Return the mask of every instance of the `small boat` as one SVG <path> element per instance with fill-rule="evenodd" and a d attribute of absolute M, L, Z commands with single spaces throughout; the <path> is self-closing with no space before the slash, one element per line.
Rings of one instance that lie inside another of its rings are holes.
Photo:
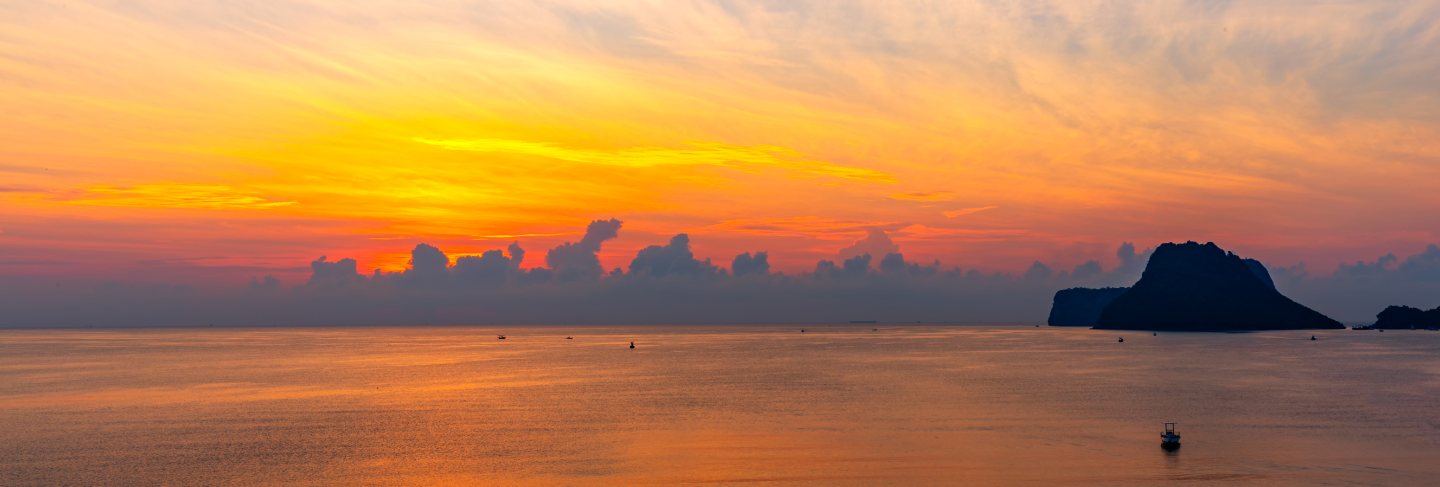
<path fill-rule="evenodd" d="M 801 333 L 805 333 L 806 331 L 805 329 L 801 329 L 800 331 Z"/>
<path fill-rule="evenodd" d="M 1152 336 L 1158 336 L 1158 333 L 1156 332 L 1152 332 Z"/>
<path fill-rule="evenodd" d="M 505 340 L 507 339 L 506 335 L 497 335 L 497 339 L 500 340 Z"/>
<path fill-rule="evenodd" d="M 1180 448 L 1180 435 L 1175 433 L 1175 422 L 1164 422 L 1164 431 L 1161 436 L 1162 440 L 1161 447 L 1166 450 L 1174 450 Z"/>
<path fill-rule="evenodd" d="M 1315 341 L 1317 339 L 1315 335 L 1312 335 L 1310 338 L 1311 341 Z"/>
<path fill-rule="evenodd" d="M 1118 340 L 1119 343 L 1123 343 L 1124 342 L 1124 338 L 1122 337 L 1121 336 Z"/>
<path fill-rule="evenodd" d="M 573 337 L 571 336 L 567 336 L 566 339 L 569 340 L 573 340 Z"/>

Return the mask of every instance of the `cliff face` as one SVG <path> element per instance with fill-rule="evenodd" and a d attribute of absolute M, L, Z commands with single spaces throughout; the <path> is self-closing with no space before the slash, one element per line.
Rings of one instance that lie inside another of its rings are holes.
<path fill-rule="evenodd" d="M 1264 266 L 1257 261 L 1243 259 L 1210 243 L 1188 242 L 1184 244 L 1164 243 L 1153 253 L 1140 280 L 1127 291 L 1114 299 L 1100 314 L 1096 328 L 1189 331 L 1235 331 L 1301 329 L 1341 329 L 1344 325 L 1287 298 L 1275 289 Z"/>
<path fill-rule="evenodd" d="M 1377 320 L 1372 328 L 1385 329 L 1400 329 L 1419 328 L 1440 327 L 1440 307 L 1427 311 L 1407 306 L 1390 306 L 1377 315 Z"/>
<path fill-rule="evenodd" d="M 1095 326 L 1102 311 L 1117 297 L 1125 292 L 1129 288 L 1072 288 L 1059 291 L 1055 294 L 1048 320 L 1049 326 Z"/>

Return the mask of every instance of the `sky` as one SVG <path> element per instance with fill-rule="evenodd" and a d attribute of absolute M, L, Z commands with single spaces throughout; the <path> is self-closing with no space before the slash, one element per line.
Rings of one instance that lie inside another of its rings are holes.
<path fill-rule="evenodd" d="M 1020 278 L 1037 263 L 1068 272 L 1094 262 L 1107 272 L 1123 268 L 1122 243 L 1142 250 L 1169 241 L 1210 241 L 1268 264 L 1295 293 L 1350 297 L 1339 283 L 1369 265 L 1398 277 L 1412 255 L 1422 268 L 1440 233 L 1440 22 L 1440 2 L 919 2 L 529 2 L 175 1 L 73 2 L 0 0 L 0 173 L 0 279 L 13 283 L 109 283 L 233 290 L 271 281 L 293 288 L 313 281 L 317 257 L 353 258 L 360 274 L 408 272 L 419 243 L 442 249 L 451 262 L 518 243 L 531 253 L 518 266 L 548 270 L 548 251 L 583 240 L 589 222 L 616 218 L 624 227 L 595 252 L 601 269 L 628 269 L 640 251 L 684 233 L 688 250 L 728 273 L 737 254 L 765 251 L 770 270 L 794 276 L 818 274 L 817 262 L 873 254 L 873 271 L 889 252 L 910 262 Z"/>

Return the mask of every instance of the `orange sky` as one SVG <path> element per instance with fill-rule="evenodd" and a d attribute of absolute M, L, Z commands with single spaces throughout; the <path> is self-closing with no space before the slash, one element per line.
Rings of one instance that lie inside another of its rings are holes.
<path fill-rule="evenodd" d="M 1065 267 L 1093 258 L 1109 263 L 1122 240 L 1146 247 L 1168 240 L 1209 240 L 1276 266 L 1303 262 L 1324 273 L 1340 262 L 1417 250 L 1440 237 L 1440 4 L 1433 2 L 1203 5 L 1169 2 L 1137 6 L 1078 1 L 1049 6 L 902 3 L 764 2 L 362 2 L 320 0 L 299 2 L 0 2 L 0 222 L 0 272 L 12 274 L 131 274 L 182 281 L 235 282 L 265 274 L 302 278 L 306 263 L 320 255 L 357 257 L 363 268 L 402 268 L 414 243 L 429 242 L 456 256 L 521 242 L 539 264 L 545 249 L 575 237 L 591 219 L 617 217 L 626 227 L 601 255 L 607 267 L 623 266 L 636 249 L 687 231 L 698 255 L 726 264 L 736 252 L 766 250 L 781 271 L 805 270 L 876 228 L 886 230 L 910 260 L 1018 272 L 1037 259 Z"/>

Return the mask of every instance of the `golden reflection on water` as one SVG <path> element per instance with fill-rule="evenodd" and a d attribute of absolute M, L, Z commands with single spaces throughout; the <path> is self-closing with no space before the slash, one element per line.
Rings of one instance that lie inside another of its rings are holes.
<path fill-rule="evenodd" d="M 0 484 L 355 484 L 654 485 L 747 483 L 868 485 L 1061 483 L 1150 485 L 1174 481 L 1253 484 L 1414 484 L 1437 478 L 1440 334 L 1334 331 L 1311 343 L 1308 332 L 1236 334 L 1131 334 L 1116 344 L 1114 332 L 1024 327 L 809 327 L 804 335 L 789 327 L 509 327 L 73 330 L 0 330 Z M 1172 455 L 1158 449 L 1159 422 L 1178 419 L 1186 446 Z"/>

